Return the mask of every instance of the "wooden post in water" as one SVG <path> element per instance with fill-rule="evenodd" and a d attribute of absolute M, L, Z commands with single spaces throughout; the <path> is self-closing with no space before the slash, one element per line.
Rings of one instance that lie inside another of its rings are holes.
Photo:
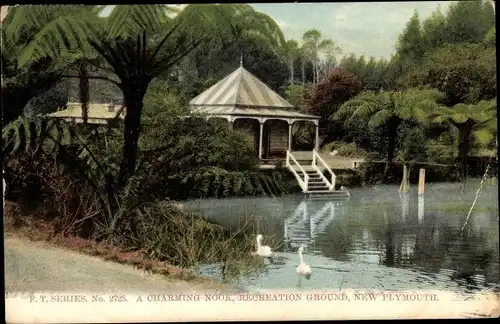
<path fill-rule="evenodd" d="M 418 219 L 420 224 L 423 220 L 424 216 L 424 199 L 425 179 L 425 169 L 421 168 L 419 173 L 418 194 Z"/>
<path fill-rule="evenodd" d="M 404 164 L 403 167 L 403 175 L 399 191 L 403 193 L 404 193 L 408 192 L 409 182 L 409 176 L 407 170 L 406 164 Z"/>
<path fill-rule="evenodd" d="M 403 176 L 401 184 L 400 189 L 399 188 L 402 210 L 402 217 L 403 221 L 406 221 L 408 215 L 409 207 L 409 196 L 408 192 L 409 188 L 409 172 L 408 172 L 406 164 L 404 164 L 403 167 Z"/>

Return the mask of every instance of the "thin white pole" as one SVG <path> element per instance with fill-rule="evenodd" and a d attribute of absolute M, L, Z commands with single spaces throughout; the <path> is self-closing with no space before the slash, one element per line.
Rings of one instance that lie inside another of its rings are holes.
<path fill-rule="evenodd" d="M 264 124 L 262 122 L 258 125 L 260 125 L 259 136 L 259 159 L 262 159 L 262 153 L 263 137 L 263 128 Z"/>

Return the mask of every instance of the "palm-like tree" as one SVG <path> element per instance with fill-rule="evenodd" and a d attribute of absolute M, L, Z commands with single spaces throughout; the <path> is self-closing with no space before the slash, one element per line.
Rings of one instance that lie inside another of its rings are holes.
<path fill-rule="evenodd" d="M 155 77 L 169 70 L 185 56 L 208 38 L 209 33 L 218 35 L 222 41 L 230 42 L 232 35 L 244 31 L 279 43 L 283 37 L 279 28 L 264 15 L 251 10 L 249 5 L 188 5 L 174 17 L 169 16 L 165 5 L 124 5 L 115 7 L 108 17 L 99 17 L 79 10 L 80 6 L 73 6 L 67 11 L 72 13 L 59 16 L 45 25 L 40 22 L 46 13 L 42 11 L 32 17 L 40 29 L 33 39 L 23 51 L 18 62 L 21 66 L 28 65 L 35 60 L 46 57 L 62 61 L 68 57 L 68 53 L 76 52 L 84 58 L 93 58 L 98 57 L 105 61 L 105 66 L 98 65 L 102 70 L 113 73 L 118 80 L 107 77 L 99 77 L 114 83 L 122 90 L 126 109 L 125 120 L 123 157 L 117 182 L 123 186 L 135 170 L 136 165 L 143 101 L 148 86 Z M 20 22 L 14 25 L 19 26 L 29 13 L 18 13 L 23 19 L 14 16 L 12 20 Z"/>
<path fill-rule="evenodd" d="M 39 5 L 24 5 L 12 8 L 5 30 L 5 35 L 8 41 L 16 47 L 17 57 L 20 66 L 24 67 L 28 67 L 33 63 L 41 59 L 54 58 L 53 56 L 44 55 L 45 49 L 39 54 L 35 52 L 41 50 L 38 44 L 50 45 L 45 38 L 55 36 L 58 32 L 57 28 L 71 28 L 70 21 L 82 17 L 89 19 L 98 19 L 98 15 L 104 6 L 93 6 L 53 5 L 49 6 Z M 59 48 L 58 58 L 51 66 L 61 73 L 57 76 L 63 77 L 67 68 L 76 70 L 79 78 L 79 94 L 82 105 L 82 117 L 86 124 L 88 113 L 89 87 L 89 77 L 87 67 L 88 58 L 85 58 L 79 50 L 78 43 L 74 43 L 68 42 L 67 46 Z M 60 82 L 60 78 L 54 80 L 54 83 Z M 30 64 L 25 64 L 28 60 Z"/>
<path fill-rule="evenodd" d="M 466 180 L 468 175 L 467 170 L 467 158 L 474 142 L 481 144 L 489 144 L 495 138 L 496 128 L 496 98 L 492 100 L 483 100 L 476 104 L 465 104 L 461 103 L 451 107 L 440 107 L 428 112 L 428 117 L 432 122 L 441 123 L 446 123 L 456 128 L 458 132 L 458 156 L 460 163 L 460 174 L 462 178 Z"/>
<path fill-rule="evenodd" d="M 386 127 L 388 144 L 387 151 L 387 159 L 383 177 L 383 181 L 387 182 L 389 169 L 394 159 L 396 144 L 397 132 L 403 121 L 416 122 L 423 120 L 426 111 L 430 111 L 438 106 L 437 102 L 442 95 L 438 92 L 434 90 L 422 89 L 410 89 L 405 91 L 377 92 L 370 91 L 364 92 L 344 103 L 332 117 L 335 120 L 344 120 L 348 123 L 353 121 L 358 118 L 368 120 L 368 125 L 373 128 L 382 127 Z"/>
<path fill-rule="evenodd" d="M 58 60 L 56 65 L 50 57 L 41 56 L 27 64 L 19 64 L 19 60 L 24 60 L 23 56 L 30 55 L 31 45 L 38 41 L 37 36 L 42 34 L 63 19 L 80 15 L 92 15 L 96 17 L 100 9 L 95 6 L 80 6 L 58 5 L 51 6 L 29 5 L 11 7 L 2 26 L 2 59 L 15 68 L 8 73 L 7 83 L 5 90 L 6 101 L 9 109 L 4 112 L 4 120 L 8 123 L 21 114 L 24 107 L 29 100 L 60 82 L 68 64 L 77 62 L 78 58 L 70 55 L 71 48 L 64 52 L 66 60 Z M 84 77 L 86 72 L 81 69 L 83 74 L 83 80 L 87 81 Z M 83 86 L 82 91 L 89 88 L 87 83 L 87 87 Z M 80 95 L 85 96 L 85 92 Z"/>

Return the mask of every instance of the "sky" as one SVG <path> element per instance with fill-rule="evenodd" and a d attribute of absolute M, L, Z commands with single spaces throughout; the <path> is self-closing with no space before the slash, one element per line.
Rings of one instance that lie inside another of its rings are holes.
<path fill-rule="evenodd" d="M 291 39 L 301 40 L 303 32 L 314 28 L 320 30 L 324 38 L 330 38 L 341 48 L 343 55 L 355 54 L 357 56 L 363 55 L 367 57 L 385 58 L 389 59 L 395 51 L 395 46 L 398 36 L 402 31 L 413 14 L 417 10 L 421 20 L 429 16 L 440 6 L 442 12 L 446 12 L 449 5 L 457 1 L 419 1 L 397 2 L 388 2 L 304 3 L 267 3 L 251 4 L 256 10 L 267 14 L 278 23 L 286 39 Z"/>

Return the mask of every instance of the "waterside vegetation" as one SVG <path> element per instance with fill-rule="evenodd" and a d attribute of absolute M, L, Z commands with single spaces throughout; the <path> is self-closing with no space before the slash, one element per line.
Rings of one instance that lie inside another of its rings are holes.
<path fill-rule="evenodd" d="M 389 60 L 341 55 L 341 45 L 323 37 L 319 30 L 308 30 L 300 41 L 286 40 L 275 20 L 246 4 L 188 5 L 182 9 L 166 5 L 117 5 L 107 17 L 100 16 L 103 6 L 62 5 L 23 5 L 10 8 L 2 24 L 3 166 L 8 187 L 6 216 L 11 230 L 44 228 L 47 240 L 75 237 L 116 247 L 122 253 L 134 252 L 134 260 L 149 259 L 182 267 L 221 262 L 236 275 L 252 267 L 252 259 L 246 258 L 254 248 L 255 234 L 245 226 L 234 233 L 197 215 L 184 212 L 175 201 L 191 198 L 268 195 L 279 195 L 300 191 L 294 178 L 286 169 L 261 170 L 251 140 L 245 132 L 231 129 L 226 124 L 196 116 L 188 117 L 187 101 L 236 69 L 243 51 L 245 67 L 290 101 L 297 110 L 321 116 L 320 133 L 323 152 L 335 150 L 342 156 L 362 157 L 368 160 L 359 171 L 350 171 L 338 177 L 346 184 L 400 181 L 401 164 L 426 165 L 428 180 L 461 180 L 482 174 L 484 161 L 470 161 L 486 156 L 495 173 L 496 137 L 496 61 L 494 9 L 489 1 L 458 1 L 445 14 L 438 11 L 422 22 L 416 12 L 399 37 L 393 57 Z M 115 120 L 108 126 L 97 126 L 87 123 L 90 102 L 113 102 L 127 106 L 124 121 Z M 68 101 L 82 102 L 82 124 L 74 124 L 46 117 Z M 294 141 L 306 147 L 313 144 L 313 131 L 302 130 L 294 133 Z"/>

